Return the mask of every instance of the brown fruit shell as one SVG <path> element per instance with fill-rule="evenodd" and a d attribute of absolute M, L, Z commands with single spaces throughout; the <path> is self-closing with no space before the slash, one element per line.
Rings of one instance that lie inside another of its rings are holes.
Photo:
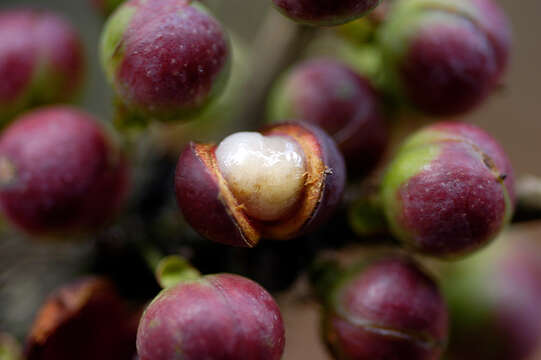
<path fill-rule="evenodd" d="M 253 219 L 246 213 L 243 205 L 237 201 L 219 170 L 215 155 L 216 145 L 190 143 L 180 156 L 176 172 L 175 184 L 178 203 L 184 216 L 190 225 L 203 236 L 214 241 L 234 246 L 253 247 L 258 243 L 261 237 L 282 240 L 293 238 L 313 230 L 330 216 L 340 202 L 345 185 L 346 172 L 343 158 L 334 141 L 322 130 L 315 126 L 304 123 L 295 123 L 291 122 L 273 126 L 265 129 L 262 134 L 266 136 L 281 136 L 288 137 L 295 141 L 303 151 L 306 163 L 306 175 L 304 195 L 293 213 L 281 220 L 274 222 L 264 222 Z"/>
<path fill-rule="evenodd" d="M 60 360 L 76 358 L 82 360 L 99 358 L 103 360 L 116 359 L 120 360 L 131 359 L 135 352 L 135 339 L 138 322 L 141 314 L 140 310 L 132 311 L 118 294 L 114 286 L 109 280 L 99 277 L 85 277 L 65 286 L 56 291 L 48 298 L 39 311 L 26 341 L 25 348 L 25 359 L 30 360 L 47 360 L 51 359 Z"/>

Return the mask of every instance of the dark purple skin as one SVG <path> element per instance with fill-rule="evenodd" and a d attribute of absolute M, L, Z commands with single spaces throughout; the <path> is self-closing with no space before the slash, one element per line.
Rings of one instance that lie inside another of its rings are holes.
<path fill-rule="evenodd" d="M 26 232 L 37 235 L 51 235 L 94 230 L 108 221 L 121 205 L 128 189 L 128 173 L 125 159 L 93 117 L 74 108 L 66 107 L 51 107 L 32 112 L 21 117 L 5 130 L 0 139 L 1 184 L 0 189 L 0 202 L 5 216 L 14 224 Z"/>
<path fill-rule="evenodd" d="M 447 336 L 448 320 L 447 307 L 435 282 L 420 269 L 416 263 L 404 257 L 394 256 L 376 261 L 351 274 L 334 289 L 330 303 L 325 310 L 324 333 L 327 344 L 336 360 L 438 360 L 444 351 Z"/>
<path fill-rule="evenodd" d="M 123 49 L 122 60 L 114 71 L 116 89 L 120 97 L 126 104 L 147 114 L 168 117 L 197 110 L 207 103 L 219 86 L 216 82 L 225 82 L 224 76 L 228 71 L 230 52 L 227 36 L 219 22 L 211 16 L 195 6 L 196 2 L 188 0 L 156 0 L 143 2 L 139 0 L 133 0 L 122 6 L 131 6 L 137 9 L 123 36 L 122 43 Z"/>
<path fill-rule="evenodd" d="M 279 360 L 282 356 L 285 344 L 284 328 L 279 308 L 269 293 L 253 281 L 239 276 L 227 274 L 218 274 L 204 277 L 198 280 L 181 283 L 165 290 L 148 306 L 141 320 L 137 336 L 137 349 L 140 360 L 169 360 L 173 359 L 194 360 Z"/>
<path fill-rule="evenodd" d="M 135 346 L 137 327 L 141 314 L 140 309 L 131 309 L 119 295 L 111 282 L 105 279 L 96 277 L 80 279 L 57 290 L 50 296 L 40 309 L 25 344 L 25 360 L 93 360 L 97 359 L 108 360 L 132 360 L 136 351 Z"/>
<path fill-rule="evenodd" d="M 453 116 L 466 113 L 478 106 L 492 93 L 499 84 L 507 66 L 511 42 L 510 28 L 504 13 L 492 0 L 477 0 L 467 4 L 476 9 L 473 17 L 463 16 L 458 8 L 456 12 L 427 7 L 424 14 L 417 15 L 417 22 L 408 26 L 405 32 L 411 32 L 411 28 L 415 29 L 412 35 L 406 35 L 408 44 L 407 49 L 398 61 L 398 76 L 406 96 L 416 108 L 431 115 L 442 116 Z M 443 14 L 447 14 L 445 20 Z"/>
<path fill-rule="evenodd" d="M 231 215 L 226 203 L 222 199 L 216 176 L 213 172 L 218 169 L 209 169 L 202 159 L 197 150 L 201 145 L 192 143 L 181 153 L 177 166 L 175 180 L 175 185 L 177 201 L 185 219 L 194 229 L 204 237 L 211 240 L 229 245 L 243 247 L 254 247 L 259 239 L 248 238 L 244 231 Z M 344 160 L 335 143 L 325 132 L 316 126 L 303 123 L 286 123 L 266 128 L 263 135 L 280 135 L 289 136 L 283 128 L 288 126 L 297 127 L 312 134 L 317 146 L 317 150 L 329 170 L 325 175 L 323 192 L 319 202 L 312 213 L 300 229 L 289 237 L 295 237 L 313 231 L 330 217 L 340 202 L 345 188 L 346 174 Z M 251 224 L 257 229 L 259 224 L 255 221 Z"/>
<path fill-rule="evenodd" d="M 78 35 L 72 25 L 54 13 L 27 9 L 7 10 L 0 12 L 0 79 L 0 116 L 3 107 L 8 107 L 13 112 L 21 111 L 20 107 L 53 102 L 63 102 L 73 99 L 82 81 L 84 73 L 84 61 L 82 45 Z M 44 81 L 49 83 L 32 84 L 36 69 L 44 65 L 45 76 Z M 33 89 L 35 93 L 21 105 L 12 103 L 29 94 Z"/>
<path fill-rule="evenodd" d="M 298 22 L 306 24 L 319 26 L 336 25 L 345 23 L 360 17 L 372 10 L 379 5 L 380 0 L 343 0 L 339 1 L 333 0 L 273 0 L 274 5 L 286 16 Z"/>
<path fill-rule="evenodd" d="M 481 247 L 501 231 L 507 209 L 501 184 L 495 177 L 492 171 L 481 162 L 472 152 L 470 146 L 458 143 L 449 143 L 442 146 L 442 154 L 430 163 L 430 168 L 409 179 L 399 192 L 398 197 L 402 205 L 402 222 L 404 227 L 413 233 L 413 240 L 417 248 L 428 254 L 445 256 L 445 255 L 465 253 Z"/>
<path fill-rule="evenodd" d="M 175 179 L 176 198 L 183 215 L 187 222 L 204 237 L 223 244 L 242 247 L 249 247 L 253 246 L 241 230 L 233 217 L 228 213 L 227 206 L 220 198 L 220 190 L 212 171 L 202 161 L 196 150 L 197 145 L 191 142 L 181 154 L 178 162 Z"/>
<path fill-rule="evenodd" d="M 492 50 L 484 35 L 480 33 L 466 20 L 460 20 L 454 25 L 444 24 L 436 25 L 422 29 L 411 43 L 408 52 L 403 61 L 400 71 L 407 94 L 416 107 L 432 115 L 443 116 L 457 115 L 469 111 L 478 105 L 490 94 L 496 83 L 496 66 Z"/>
<path fill-rule="evenodd" d="M 303 63 L 294 68 L 287 76 L 283 85 L 278 89 L 283 93 L 276 96 L 287 97 L 280 100 L 286 103 L 280 105 L 286 109 L 287 114 L 275 114 L 283 118 L 274 120 L 282 120 L 286 118 L 296 118 L 319 126 L 334 138 L 346 160 L 349 174 L 365 174 L 374 168 L 382 157 L 388 144 L 389 136 L 379 96 L 369 80 L 360 76 L 347 66 L 337 61 L 329 59 L 319 59 Z"/>
<path fill-rule="evenodd" d="M 454 257 L 468 254 L 486 245 L 500 233 L 509 220 L 514 208 L 514 175 L 510 162 L 500 145 L 486 133 L 477 127 L 467 124 L 446 122 L 430 126 L 422 130 L 407 141 L 398 156 L 397 164 L 392 164 L 385 178 L 393 178 L 393 171 L 399 171 L 400 165 L 412 160 L 416 157 L 437 150 L 438 154 L 418 165 L 419 171 L 404 181 L 390 193 L 386 193 L 388 188 L 384 184 L 385 204 L 387 216 L 394 224 L 393 233 L 409 247 L 429 255 L 441 257 Z"/>
<path fill-rule="evenodd" d="M 36 60 L 37 47 L 30 34 L 29 35 L 32 22 L 31 17 L 21 12 L 7 11 L 0 14 L 0 34 L 12 34 L 9 36 L 6 35 L 1 37 L 0 46 L 0 75 L 3 80 L 0 84 L 0 104 L 5 104 L 17 98 L 25 89 L 31 79 Z"/>

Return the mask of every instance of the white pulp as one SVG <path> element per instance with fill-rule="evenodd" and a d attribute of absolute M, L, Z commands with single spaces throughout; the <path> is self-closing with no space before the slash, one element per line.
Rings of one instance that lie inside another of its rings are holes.
<path fill-rule="evenodd" d="M 216 155 L 218 166 L 235 196 L 244 207 L 249 215 L 254 218 L 265 221 L 272 221 L 281 219 L 289 213 L 302 196 L 305 180 L 305 161 L 300 147 L 293 141 L 285 137 L 271 136 L 267 137 L 255 132 L 240 132 L 227 137 L 221 142 L 216 151 Z"/>

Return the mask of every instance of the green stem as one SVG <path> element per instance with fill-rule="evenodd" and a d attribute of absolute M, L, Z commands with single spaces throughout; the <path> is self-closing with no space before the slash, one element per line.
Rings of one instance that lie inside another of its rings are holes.
<path fill-rule="evenodd" d="M 182 282 L 197 280 L 201 277 L 201 273 L 190 264 L 187 260 L 180 256 L 176 255 L 172 255 L 164 258 L 159 262 L 155 272 L 156 277 L 160 285 L 165 289 L 176 285 Z"/>
<path fill-rule="evenodd" d="M 179 255 L 174 255 L 164 256 L 161 251 L 160 251 L 148 243 L 140 243 L 138 247 L 140 253 L 149 268 L 155 275 L 157 281 L 160 286 L 165 289 L 176 285 L 182 282 L 195 280 L 201 277 L 201 273 L 190 264 L 186 259 Z"/>

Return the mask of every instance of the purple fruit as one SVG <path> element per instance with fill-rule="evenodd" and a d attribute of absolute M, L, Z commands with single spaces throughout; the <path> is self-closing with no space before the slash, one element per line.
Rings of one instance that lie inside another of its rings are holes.
<path fill-rule="evenodd" d="M 135 353 L 135 345 L 137 325 L 141 314 L 140 310 L 131 309 L 118 294 L 113 284 L 106 279 L 95 277 L 88 277 L 64 286 L 53 293 L 41 307 L 28 336 L 25 348 L 25 360 L 92 360 L 96 359 L 109 360 L 131 360 Z"/>
<path fill-rule="evenodd" d="M 475 360 L 479 359 L 490 360 L 529 360 L 541 343 L 541 309 L 538 302 L 541 297 L 541 285 L 539 281 L 541 274 L 541 261 L 539 244 L 529 239 L 505 236 L 496 244 L 472 258 L 458 264 L 445 273 L 443 284 L 451 313 L 451 333 L 447 359 L 452 360 Z"/>
<path fill-rule="evenodd" d="M 204 276 L 197 280 L 182 282 L 161 292 L 147 308 L 141 320 L 137 336 L 137 349 L 140 360 L 167 360 L 181 358 L 185 360 L 235 360 L 239 359 L 250 360 L 280 360 L 285 346 L 284 329 L 279 308 L 269 293 L 253 281 L 239 276 L 227 274 Z"/>
<path fill-rule="evenodd" d="M 326 342 L 335 359 L 340 360 L 438 360 L 445 349 L 448 317 L 446 305 L 435 282 L 419 268 L 415 262 L 402 256 L 394 255 L 385 257 L 345 272 L 335 280 L 335 285 L 330 293 L 324 308 L 323 334 Z"/>
<path fill-rule="evenodd" d="M 300 23 L 319 26 L 338 25 L 351 21 L 364 15 L 378 6 L 381 0 L 344 0 L 340 1 L 332 0 L 273 0 L 274 5 L 281 13 L 295 21 Z"/>
<path fill-rule="evenodd" d="M 39 235 L 51 235 L 94 230 L 98 226 L 103 225 L 117 211 L 126 196 L 128 177 L 125 159 L 95 119 L 89 115 L 73 108 L 65 107 L 52 107 L 35 111 L 22 116 L 6 129 L 0 138 L 0 202 L 5 216 L 14 224 L 28 233 Z"/>
<path fill-rule="evenodd" d="M 236 246 L 253 247 L 264 237 L 270 239 L 290 239 L 314 230 L 331 216 L 341 199 L 345 186 L 346 172 L 343 158 L 333 140 L 318 127 L 304 123 L 286 123 L 267 128 L 262 133 L 244 132 L 233 134 L 222 141 L 219 145 L 191 143 L 182 153 L 178 162 L 175 181 L 177 201 L 182 212 L 188 223 L 203 236 L 214 241 Z"/>
<path fill-rule="evenodd" d="M 345 158 L 350 174 L 364 174 L 373 169 L 381 158 L 386 148 L 388 141 L 388 131 L 385 121 L 379 96 L 368 79 L 361 77 L 348 67 L 339 62 L 328 59 L 317 59 L 300 64 L 288 72 L 277 85 L 273 93 L 269 107 L 270 120 L 276 123 L 290 118 L 300 119 L 319 126 L 334 138 Z"/>
<path fill-rule="evenodd" d="M 101 56 L 109 81 L 113 86 L 121 103 L 133 113 L 161 120 L 175 119 L 201 109 L 222 92 L 229 74 L 230 52 L 227 35 L 221 25 L 200 2 L 188 0 L 156 0 L 150 1 L 132 0 L 121 5 L 109 20 L 102 35 Z"/>
<path fill-rule="evenodd" d="M 382 197 L 384 209 L 393 234 L 406 246 L 429 255 L 444 257 L 454 257 L 470 253 L 489 243 L 508 224 L 514 209 L 514 174 L 509 161 L 500 145 L 487 134 L 475 126 L 458 123 L 440 123 L 428 127 L 415 134 L 407 140 L 386 172 L 382 187 Z"/>
<path fill-rule="evenodd" d="M 459 115 L 471 111 L 485 100 L 499 84 L 507 66 L 511 42 L 511 33 L 509 24 L 503 11 L 493 0 L 403 0 L 397 2 L 381 32 L 380 39 L 388 66 L 392 70 L 395 87 L 416 109 L 432 115 L 445 116 Z"/>
<path fill-rule="evenodd" d="M 0 11 L 0 79 L 0 121 L 6 122 L 23 110 L 39 105 L 71 101 L 75 98 L 82 83 L 85 67 L 82 46 L 79 36 L 71 24 L 54 13 L 27 9 Z"/>

